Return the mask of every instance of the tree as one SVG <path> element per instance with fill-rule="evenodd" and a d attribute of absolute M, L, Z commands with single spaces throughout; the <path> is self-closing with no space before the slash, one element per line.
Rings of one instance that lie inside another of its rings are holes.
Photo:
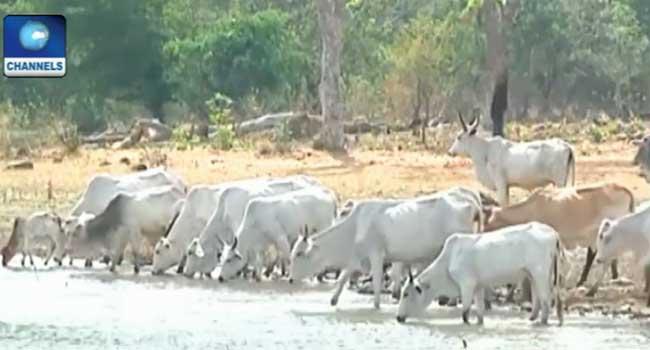
<path fill-rule="evenodd" d="M 319 24 L 322 44 L 321 61 L 321 80 L 319 88 L 322 114 L 324 121 L 321 133 L 321 140 L 324 148 L 330 151 L 344 151 L 344 133 L 343 129 L 344 107 L 341 85 L 341 55 L 343 43 L 343 13 L 345 4 L 345 0 L 316 0 L 317 2 Z"/>
<path fill-rule="evenodd" d="M 507 39 L 512 21 L 520 6 L 520 0 L 469 0 L 466 12 L 471 15 L 478 15 L 486 33 L 486 71 L 485 82 L 486 100 L 484 110 L 489 112 L 493 126 L 493 136 L 504 136 L 504 124 L 505 113 L 508 107 L 508 69 L 509 59 Z"/>

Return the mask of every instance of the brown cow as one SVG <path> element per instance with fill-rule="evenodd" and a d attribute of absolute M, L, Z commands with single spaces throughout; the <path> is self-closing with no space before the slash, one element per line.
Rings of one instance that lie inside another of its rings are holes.
<path fill-rule="evenodd" d="M 524 201 L 505 208 L 495 208 L 487 213 L 486 218 L 485 231 L 491 231 L 507 226 L 536 221 L 547 224 L 559 232 L 564 248 L 571 249 L 579 246 L 588 247 L 586 262 L 577 286 L 583 285 L 587 278 L 596 253 L 596 239 L 600 223 L 606 218 L 617 218 L 634 211 L 634 197 L 630 190 L 614 183 L 605 183 L 576 188 L 562 188 L 538 189 Z M 611 265 L 612 276 L 615 280 L 618 276 L 615 260 Z M 589 295 L 595 293 L 597 284 L 589 291 Z"/>

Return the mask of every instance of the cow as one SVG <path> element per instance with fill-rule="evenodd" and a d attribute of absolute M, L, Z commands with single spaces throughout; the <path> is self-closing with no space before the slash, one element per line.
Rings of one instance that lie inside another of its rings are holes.
<path fill-rule="evenodd" d="M 182 273 L 185 263 L 185 249 L 192 239 L 198 235 L 205 226 L 216 207 L 223 188 L 227 187 L 231 183 L 224 183 L 219 185 L 198 185 L 191 188 L 185 200 L 184 205 L 166 233 L 155 245 L 154 250 L 152 274 L 157 275 L 162 273 L 173 266 L 178 265 L 177 273 Z"/>
<path fill-rule="evenodd" d="M 27 217 L 15 217 L 12 232 L 7 245 L 1 249 L 2 259 L 2 264 L 5 268 L 18 251 L 22 253 L 21 265 L 24 267 L 26 257 L 29 257 L 30 265 L 34 266 L 33 256 L 32 258 L 33 242 L 46 241 L 48 245 L 48 253 L 43 265 L 47 266 L 54 252 L 56 245 L 65 245 L 65 237 L 61 225 L 61 220 L 59 216 L 48 212 L 37 212 Z"/>
<path fill-rule="evenodd" d="M 337 204 L 336 197 L 332 191 L 319 187 L 309 187 L 303 189 L 272 196 L 256 198 L 248 202 L 242 221 L 236 233 L 233 245 L 225 249 L 222 258 L 222 266 L 218 279 L 222 282 L 231 278 L 237 274 L 248 264 L 254 266 L 254 277 L 259 281 L 262 269 L 261 253 L 271 245 L 275 245 L 279 255 L 283 269 L 289 261 L 292 245 L 296 240 L 300 231 L 304 226 L 306 233 L 311 229 L 321 230 L 329 227 L 334 221 L 337 215 Z"/>
<path fill-rule="evenodd" d="M 353 272 L 370 270 L 372 276 L 375 308 L 379 308 L 384 262 L 399 262 L 406 265 L 431 262 L 440 251 L 446 238 L 454 232 L 472 232 L 477 218 L 475 208 L 460 196 L 443 191 L 436 194 L 406 199 L 371 199 L 357 202 L 349 214 L 329 228 L 311 237 L 303 237 L 295 244 L 292 252 L 290 280 L 298 280 L 318 273 L 327 267 L 343 268 L 331 301 L 332 306 L 336 305 L 343 287 Z"/>
<path fill-rule="evenodd" d="M 577 246 L 587 247 L 587 253 L 586 262 L 578 283 L 578 287 L 586 282 L 596 253 L 596 238 L 600 224 L 606 218 L 617 218 L 634 211 L 634 197 L 630 190 L 623 186 L 609 183 L 596 184 L 574 188 L 552 189 L 537 189 L 524 201 L 507 207 L 488 210 L 487 219 L 485 226 L 485 231 L 491 231 L 504 227 L 534 221 L 544 223 L 554 228 L 559 233 L 565 249 L 573 249 Z M 615 280 L 618 275 L 615 260 L 611 266 L 612 276 Z M 587 294 L 592 296 L 599 286 L 597 282 Z"/>
<path fill-rule="evenodd" d="M 634 143 L 638 148 L 637 152 L 633 160 L 633 165 L 638 165 L 640 169 L 640 175 L 647 181 L 645 182 L 650 182 L 650 136 L 646 136 L 641 139 L 643 140 L 634 141 Z"/>
<path fill-rule="evenodd" d="M 647 306 L 650 307 L 650 207 L 647 207 L 637 212 L 626 215 L 617 219 L 606 219 L 602 222 L 598 232 L 597 241 L 597 251 L 595 259 L 597 263 L 602 264 L 606 263 L 627 252 L 633 252 L 638 262 L 644 267 L 645 283 L 645 290 L 648 294 Z"/>
<path fill-rule="evenodd" d="M 533 289 L 533 309 L 529 320 L 536 321 L 541 307 L 541 323 L 547 325 L 552 298 L 554 299 L 560 325 L 563 320 L 560 292 L 561 286 L 561 271 L 558 260 L 563 258 L 563 249 L 557 232 L 550 226 L 536 222 L 512 226 L 478 235 L 462 233 L 456 233 L 449 236 L 440 255 L 415 278 L 411 275 L 403 289 L 396 318 L 401 324 L 408 318 L 424 311 L 438 295 L 460 296 L 462 303 L 462 319 L 465 324 L 469 324 L 469 313 L 473 298 L 476 302 L 478 325 L 483 324 L 484 302 L 485 289 L 494 284 L 516 283 L 525 277 L 531 278 Z"/>
<path fill-rule="evenodd" d="M 107 174 L 100 174 L 93 176 L 89 182 L 85 191 L 63 222 L 64 230 L 71 231 L 78 223 L 78 218 L 84 213 L 95 215 L 100 214 L 107 206 L 110 200 L 118 193 L 131 193 L 151 188 L 163 186 L 171 186 L 184 193 L 187 191 L 186 185 L 179 177 L 169 171 L 162 168 L 154 168 L 146 170 L 119 176 Z M 58 245 L 54 255 L 54 260 L 61 266 L 64 253 L 62 245 Z M 91 260 L 86 260 L 86 266 L 92 266 Z M 74 261 L 71 256 L 70 265 Z"/>
<path fill-rule="evenodd" d="M 100 214 L 91 216 L 77 223 L 69 234 L 67 247 L 73 254 L 91 258 L 105 253 L 111 258 L 110 271 L 114 272 L 127 244 L 131 245 L 134 263 L 134 272 L 139 273 L 140 268 L 139 251 L 141 239 L 145 239 L 153 246 L 166 231 L 170 222 L 176 216 L 180 206 L 176 204 L 183 199 L 186 194 L 173 186 L 163 186 L 132 193 L 120 192 L 112 198 L 107 207 Z"/>
<path fill-rule="evenodd" d="M 563 187 L 575 184 L 575 160 L 573 148 L 566 142 L 557 138 L 538 141 L 516 143 L 499 137 L 482 137 L 477 134 L 480 116 L 467 126 L 459 112 L 458 116 L 463 130 L 458 134 L 448 152 L 451 156 L 460 155 L 468 156 L 472 159 L 478 181 L 487 188 L 497 193 L 498 200 L 501 206 L 507 206 L 509 202 L 509 187 L 519 187 L 530 191 L 539 187 L 543 187 L 551 183 L 558 187 Z"/>
<path fill-rule="evenodd" d="M 210 274 L 219 263 L 223 249 L 226 244 L 232 245 L 235 233 L 241 223 L 247 203 L 254 198 L 270 196 L 310 187 L 323 187 L 318 181 L 306 176 L 299 175 L 282 178 L 273 178 L 260 181 L 253 181 L 233 185 L 223 189 L 213 213 L 201 232 L 192 241 L 186 248 L 187 254 L 185 269 L 185 274 L 191 276 L 197 273 Z"/>

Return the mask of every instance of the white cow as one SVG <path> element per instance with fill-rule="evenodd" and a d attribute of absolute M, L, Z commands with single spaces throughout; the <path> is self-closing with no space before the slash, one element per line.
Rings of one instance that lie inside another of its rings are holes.
<path fill-rule="evenodd" d="M 114 271 L 123 254 L 126 245 L 130 243 L 133 254 L 134 262 L 134 272 L 138 274 L 140 266 L 139 255 L 140 243 L 143 237 L 153 246 L 167 230 L 170 222 L 177 214 L 176 210 L 180 210 L 177 203 L 184 198 L 185 193 L 172 186 L 164 186 L 131 193 L 118 193 L 109 203 L 105 210 L 95 216 L 86 213 L 88 217 L 78 221 L 69 235 L 68 248 L 74 255 L 92 258 L 107 254 L 111 259 L 110 271 Z"/>
<path fill-rule="evenodd" d="M 181 273 L 184 267 L 185 249 L 192 239 L 198 235 L 205 226 L 217 205 L 219 197 L 223 189 L 232 183 L 223 183 L 225 184 L 211 186 L 205 185 L 194 186 L 189 192 L 182 208 L 170 227 L 169 231 L 155 245 L 154 250 L 152 274 L 160 274 L 173 266 L 178 265 L 178 272 Z"/>
<path fill-rule="evenodd" d="M 507 206 L 509 202 L 509 187 L 518 187 L 530 190 L 552 184 L 561 188 L 575 183 L 575 163 L 574 152 L 571 145 L 558 138 L 538 141 L 515 143 L 499 137 L 491 137 L 487 138 L 477 135 L 479 123 L 478 117 L 468 128 L 459 112 L 459 117 L 463 130 L 456 138 L 449 151 L 449 155 L 465 155 L 471 157 L 475 167 L 476 175 L 480 183 L 491 190 L 496 191 L 501 206 Z"/>
<path fill-rule="evenodd" d="M 320 183 L 308 177 L 300 175 L 283 178 L 274 178 L 237 184 L 224 188 L 219 198 L 218 203 L 206 225 L 200 233 L 186 248 L 187 258 L 185 269 L 186 275 L 193 275 L 197 273 L 210 274 L 219 263 L 224 246 L 234 242 L 234 235 L 242 221 L 245 209 L 249 201 L 255 198 L 270 196 L 310 187 L 321 187 Z"/>
<path fill-rule="evenodd" d="M 533 291 L 533 308 L 530 320 L 535 320 L 542 309 L 541 324 L 547 324 L 551 302 L 554 297 L 559 320 L 562 325 L 562 306 L 560 297 L 561 279 L 558 258 L 564 256 L 558 233 L 550 226 L 536 222 L 512 226 L 478 235 L 457 233 L 449 236 L 440 255 L 416 278 L 411 277 L 403 289 L 397 315 L 397 321 L 402 323 L 409 317 L 424 311 L 436 297 L 443 295 L 450 296 L 460 296 L 463 307 L 462 318 L 464 323 L 469 323 L 469 313 L 473 298 L 477 304 L 478 325 L 483 323 L 485 289 L 495 284 L 518 283 L 525 277 L 530 278 Z"/>
<path fill-rule="evenodd" d="M 89 182 L 85 191 L 65 220 L 63 224 L 65 231 L 71 231 L 78 224 L 77 218 L 84 213 L 97 215 L 103 211 L 108 205 L 110 200 L 115 197 L 118 193 L 132 193 L 143 190 L 163 186 L 171 186 L 185 194 L 187 187 L 180 178 L 166 169 L 160 168 L 153 168 L 147 170 L 124 175 L 120 175 L 100 174 L 93 176 Z M 61 264 L 63 256 L 63 244 L 58 244 L 54 254 L 54 260 Z M 86 261 L 86 266 L 90 265 L 90 261 Z M 70 262 L 72 265 L 72 258 Z"/>
<path fill-rule="evenodd" d="M 595 259 L 598 264 L 608 263 L 627 252 L 633 252 L 638 262 L 644 267 L 645 277 L 645 291 L 649 292 L 647 304 L 650 308 L 650 207 L 645 207 L 640 211 L 626 215 L 617 219 L 605 219 L 602 223 L 597 238 L 597 251 Z"/>
<path fill-rule="evenodd" d="M 61 219 L 56 215 L 46 212 L 37 212 L 26 218 L 22 217 L 15 218 L 11 236 L 6 246 L 2 248 L 1 252 L 2 256 L 2 265 L 6 266 L 17 252 L 21 252 L 22 256 L 21 265 L 24 266 L 26 257 L 29 257 L 30 264 L 34 266 L 32 255 L 35 242 L 46 241 L 49 246 L 47 256 L 44 263 L 47 266 L 57 244 L 64 244 L 65 238 L 61 225 Z"/>
<path fill-rule="evenodd" d="M 431 262 L 440 251 L 446 238 L 454 232 L 473 232 L 476 215 L 475 208 L 460 196 L 441 192 L 432 195 L 400 200 L 388 200 L 374 199 L 357 202 L 349 215 L 329 228 L 307 239 L 299 239 L 292 252 L 290 280 L 298 280 L 318 273 L 327 267 L 336 267 L 344 269 L 339 279 L 331 304 L 336 305 L 343 287 L 350 277 L 351 273 L 370 269 L 372 275 L 375 309 L 379 307 L 384 262 L 400 262 L 406 265 Z"/>
<path fill-rule="evenodd" d="M 261 276 L 262 264 L 261 254 L 271 245 L 275 245 L 284 267 L 290 258 L 292 244 L 296 241 L 303 227 L 319 230 L 329 227 L 335 220 L 337 213 L 337 204 L 336 197 L 332 191 L 318 187 L 309 187 L 304 189 L 277 195 L 252 199 L 247 206 L 241 223 L 236 233 L 234 244 L 226 248 L 222 257 L 222 266 L 218 281 L 228 280 L 237 274 L 248 264 L 254 266 L 255 278 L 259 280 Z"/>
<path fill-rule="evenodd" d="M 476 224 L 475 232 L 481 232 L 484 214 L 481 196 L 478 191 L 464 187 L 456 186 L 440 192 L 437 195 L 448 195 L 460 201 L 468 204 L 472 211 L 471 215 L 475 218 Z M 396 299 L 398 299 L 400 295 L 400 290 L 404 273 L 407 269 L 410 270 L 414 267 L 423 269 L 425 267 L 436 257 L 432 256 L 430 261 L 413 266 L 409 266 L 399 262 L 393 263 L 390 272 L 390 276 L 392 281 L 392 296 Z"/>

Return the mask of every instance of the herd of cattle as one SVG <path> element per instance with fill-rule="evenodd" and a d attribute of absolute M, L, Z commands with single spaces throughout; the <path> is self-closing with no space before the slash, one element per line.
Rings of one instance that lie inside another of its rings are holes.
<path fill-rule="evenodd" d="M 81 198 L 69 215 L 62 217 L 49 212 L 39 212 L 15 219 L 10 240 L 2 250 L 2 263 L 5 267 L 18 252 L 33 265 L 32 252 L 37 241 L 48 243 L 47 264 L 52 260 L 61 265 L 65 257 L 83 259 L 88 267 L 98 258 L 110 265 L 111 272 L 121 264 L 126 247 L 130 246 L 135 274 L 147 258 L 142 248 L 148 243 L 152 248 L 152 274 L 160 274 L 173 268 L 190 278 L 198 275 L 210 278 L 215 271 L 220 282 L 247 275 L 258 281 L 278 268 L 290 283 L 321 276 L 328 271 L 338 271 L 338 278 L 331 304 L 336 305 L 343 288 L 355 273 L 369 273 L 374 295 L 374 307 L 379 308 L 385 268 L 389 266 L 393 295 L 400 300 L 396 319 L 400 322 L 425 310 L 432 301 L 443 296 L 461 298 L 463 322 L 467 323 L 471 305 L 475 303 L 478 322 L 482 324 L 487 292 L 499 284 L 522 285 L 526 279 L 532 294 L 533 309 L 530 319 L 535 321 L 541 310 L 541 322 L 546 325 L 553 303 L 562 322 L 561 292 L 563 285 L 562 266 L 568 264 L 563 251 L 580 246 L 588 248 L 586 262 L 578 286 L 585 283 L 594 260 L 599 264 L 611 264 L 612 277 L 617 278 L 616 258 L 631 250 L 645 268 L 646 291 L 650 280 L 650 208 L 635 211 L 634 195 L 626 188 L 612 182 L 574 188 L 575 160 L 572 146 L 558 139 L 521 143 L 477 135 L 478 119 L 467 125 L 459 114 L 462 129 L 450 149 L 450 154 L 469 156 L 473 161 L 479 182 L 497 194 L 500 207 L 487 204 L 479 190 L 457 187 L 413 198 L 379 198 L 350 200 L 339 206 L 336 194 L 314 178 L 304 175 L 248 179 L 214 185 L 199 185 L 188 188 L 181 179 L 165 169 L 157 168 L 121 176 L 97 175 L 92 178 Z M 509 188 L 517 186 L 533 192 L 521 203 L 508 206 Z M 588 293 L 594 294 L 608 269 L 604 269 Z"/>

